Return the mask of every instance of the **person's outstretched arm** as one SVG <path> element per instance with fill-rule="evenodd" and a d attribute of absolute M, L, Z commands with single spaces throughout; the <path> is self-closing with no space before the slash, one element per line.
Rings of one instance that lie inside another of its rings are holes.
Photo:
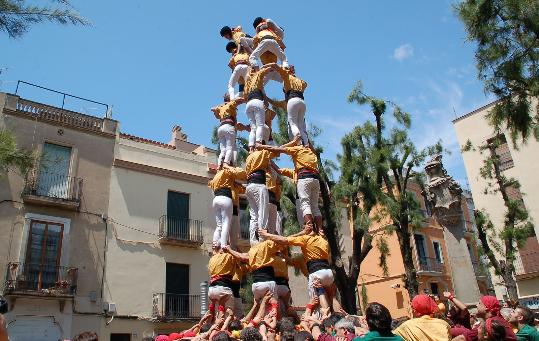
<path fill-rule="evenodd" d="M 272 234 L 263 229 L 259 229 L 258 232 L 259 236 L 266 240 L 271 240 L 277 243 L 282 244 L 288 244 L 286 237 L 278 235 Z"/>
<path fill-rule="evenodd" d="M 458 309 L 462 311 L 467 310 L 467 306 L 462 302 L 455 297 L 452 293 L 448 292 L 444 292 L 443 295 L 445 297 L 455 305 Z"/>
<path fill-rule="evenodd" d="M 241 253 L 231 249 L 229 245 L 228 245 L 224 247 L 223 246 L 223 250 L 229 253 L 234 257 L 242 261 L 248 261 L 249 259 L 249 257 L 247 253 Z"/>

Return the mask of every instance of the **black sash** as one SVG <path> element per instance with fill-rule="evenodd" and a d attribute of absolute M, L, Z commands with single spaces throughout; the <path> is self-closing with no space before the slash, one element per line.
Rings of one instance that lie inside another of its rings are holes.
<path fill-rule="evenodd" d="M 251 183 L 258 184 L 265 184 L 266 182 L 266 174 L 264 170 L 259 170 L 261 169 L 257 170 L 248 175 L 248 183 L 251 184 Z"/>
<path fill-rule="evenodd" d="M 225 196 L 231 198 L 232 198 L 232 192 L 230 188 L 218 188 L 218 189 L 214 191 L 214 195 L 217 196 Z"/>
<path fill-rule="evenodd" d="M 221 286 L 225 287 L 232 288 L 233 284 L 231 277 L 226 276 L 224 276 L 211 282 L 209 286 L 212 287 L 217 286 Z"/>
<path fill-rule="evenodd" d="M 279 285 L 284 285 L 288 287 L 289 289 L 289 280 L 287 278 L 283 277 L 276 277 L 275 280 L 276 284 Z"/>
<path fill-rule="evenodd" d="M 307 266 L 309 274 L 311 274 L 319 270 L 326 269 L 330 269 L 329 262 L 326 260 L 312 260 L 307 262 Z"/>
<path fill-rule="evenodd" d="M 254 89 L 256 90 L 252 90 L 248 95 L 248 101 L 249 101 L 253 99 L 258 99 L 263 101 L 264 100 L 264 96 L 262 91 L 258 89 Z"/>
<path fill-rule="evenodd" d="M 238 215 L 239 209 L 238 211 L 238 206 L 234 205 L 233 208 L 233 214 L 234 216 L 238 216 L 239 214 Z"/>
<path fill-rule="evenodd" d="M 305 168 L 301 168 L 297 173 L 297 178 L 300 179 L 304 179 L 308 178 L 319 179 L 319 173 L 316 171 Z"/>
<path fill-rule="evenodd" d="M 232 290 L 234 299 L 235 298 L 240 298 L 240 292 L 241 282 L 231 282 L 231 287 L 230 287 Z"/>
<path fill-rule="evenodd" d="M 275 281 L 275 277 L 274 268 L 270 266 L 266 266 L 253 271 L 252 273 L 253 283 L 261 282 L 274 281 Z"/>
<path fill-rule="evenodd" d="M 304 97 L 303 92 L 301 91 L 294 90 L 290 90 L 286 92 L 285 93 L 285 99 L 288 100 L 292 98 L 301 98 L 303 101 Z"/>

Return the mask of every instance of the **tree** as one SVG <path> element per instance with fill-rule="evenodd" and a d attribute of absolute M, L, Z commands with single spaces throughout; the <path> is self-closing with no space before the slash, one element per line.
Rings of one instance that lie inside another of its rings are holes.
<path fill-rule="evenodd" d="M 44 6 L 39 6 L 27 4 L 22 0 L 0 0 L 0 31 L 4 31 L 10 38 L 18 38 L 26 33 L 31 25 L 45 21 L 53 22 L 65 25 L 67 24 L 80 25 L 89 25 L 89 22 L 83 18 L 76 12 L 72 10 L 69 0 L 53 0 L 60 5 L 56 7 Z"/>
<path fill-rule="evenodd" d="M 5 129 L 0 129 L 0 177 L 9 171 L 17 171 L 24 176 L 33 165 L 35 160 L 35 155 L 30 151 L 18 148 L 15 138 L 12 133 Z"/>
<path fill-rule="evenodd" d="M 506 210 L 504 218 L 503 226 L 497 226 L 491 221 L 486 212 L 476 210 L 474 214 L 478 231 L 478 236 L 483 253 L 489 259 L 489 264 L 494 270 L 496 275 L 500 276 L 507 290 L 509 299 L 514 302 L 518 302 L 518 295 L 516 283 L 514 278 L 515 270 L 514 263 L 518 249 L 523 246 L 527 238 L 534 234 L 534 227 L 520 196 L 512 193 L 519 193 L 520 185 L 517 180 L 506 176 L 501 169 L 501 159 L 495 150 L 506 141 L 500 137 L 504 136 L 498 133 L 497 138 L 490 140 L 487 144 L 478 147 L 481 154 L 485 156 L 480 172 L 481 177 L 486 180 L 487 186 L 484 190 L 484 194 L 501 195 Z M 475 149 L 469 140 L 463 148 L 464 152 Z"/>
<path fill-rule="evenodd" d="M 375 119 L 375 124 L 368 121 L 361 126 L 355 128 L 351 134 L 343 139 L 343 154 L 341 158 L 341 166 L 343 173 L 342 190 L 353 202 L 358 201 L 354 206 L 354 234 L 365 235 L 362 247 L 353 258 L 360 262 L 365 250 L 370 247 L 372 237 L 367 233 L 372 216 L 371 211 L 376 205 L 379 217 L 377 219 L 387 218 L 392 222 L 384 233 L 396 233 L 405 269 L 404 284 L 411 297 L 418 295 L 418 286 L 417 275 L 413 260 L 413 251 L 411 243 L 411 237 L 414 228 L 420 227 L 423 219 L 419 204 L 408 189 L 409 182 L 415 179 L 420 183 L 419 175 L 413 172 L 413 168 L 419 167 L 427 156 L 441 153 L 443 149 L 440 142 L 419 151 L 407 135 L 412 123 L 410 115 L 402 110 L 398 105 L 382 99 L 365 95 L 362 90 L 362 85 L 359 81 L 348 97 L 348 101 L 360 105 L 369 105 Z M 388 103 L 392 108 L 392 112 L 395 123 L 391 130 L 387 129 L 384 120 Z M 352 157 L 348 156 L 351 149 L 357 150 Z M 380 242 L 378 247 L 383 248 L 386 243 Z"/>
<path fill-rule="evenodd" d="M 490 122 L 498 131 L 504 125 L 509 130 L 514 143 L 519 136 L 524 142 L 532 134 L 539 140 L 539 106 L 530 99 L 539 97 L 539 0 L 465 0 L 454 6 L 459 17 L 464 24 L 469 39 L 477 44 L 477 49 L 475 55 L 479 78 L 484 81 L 485 90 L 492 93 L 498 98 L 498 102 L 489 115 Z"/>

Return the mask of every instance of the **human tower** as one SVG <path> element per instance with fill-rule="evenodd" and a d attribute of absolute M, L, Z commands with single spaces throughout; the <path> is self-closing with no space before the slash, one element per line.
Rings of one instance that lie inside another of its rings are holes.
<path fill-rule="evenodd" d="M 229 307 L 237 319 L 244 316 L 239 291 L 242 277 L 248 273 L 253 276 L 252 292 L 256 302 L 250 311 L 255 311 L 255 305 L 267 304 L 264 314 L 275 319 L 279 316 L 292 314 L 290 307 L 291 294 L 288 282 L 288 266 L 300 266 L 308 277 L 308 291 L 311 298 L 318 296 L 322 313 L 330 313 L 335 294 L 332 271 L 329 266 L 329 247 L 323 231 L 321 213 L 318 207 L 318 200 L 320 187 L 317 157 L 308 138 L 304 117 L 306 110 L 304 95 L 307 83 L 296 75 L 293 65 L 289 65 L 285 54 L 284 30 L 272 20 L 259 17 L 253 21 L 254 36 L 247 35 L 240 27 L 231 28 L 225 25 L 220 32 L 221 36 L 229 41 L 225 50 L 231 54 L 229 65 L 232 71 L 223 103 L 211 109 L 220 123 L 217 133 L 220 150 L 217 173 L 209 183 L 209 187 L 214 191 L 213 208 L 216 221 L 216 228 L 213 236 L 212 253 L 208 266 L 210 280 L 208 296 L 211 302 L 209 312 L 213 317 L 222 316 Z M 280 198 L 281 175 L 291 178 L 296 184 L 298 219 L 303 228 L 300 233 L 290 236 L 284 236 L 281 224 Z M 239 198 L 242 193 L 246 195 L 249 205 L 250 221 L 249 230 L 250 249 L 245 254 L 236 248 L 240 230 L 239 213 Z M 290 142 L 277 147 L 272 138 L 272 120 L 276 115 L 273 109 L 280 108 L 286 111 Z M 249 151 L 244 167 L 238 167 L 237 158 L 236 136 L 238 131 L 249 131 L 248 145 Z M 284 95 L 282 100 L 269 99 L 266 95 L 263 87 L 270 81 L 282 83 Z M 293 161 L 294 169 L 279 168 L 273 159 L 282 154 L 288 155 Z M 289 246 L 300 246 L 304 258 L 299 262 L 289 258 Z M 249 125 L 238 123 L 238 108 L 244 103 Z M 255 323 L 248 318 L 244 323 Z"/>

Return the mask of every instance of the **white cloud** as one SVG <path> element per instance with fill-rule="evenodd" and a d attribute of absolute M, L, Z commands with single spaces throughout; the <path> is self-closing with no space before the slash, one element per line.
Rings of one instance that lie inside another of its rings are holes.
<path fill-rule="evenodd" d="M 393 54 L 393 58 L 399 61 L 402 61 L 411 57 L 414 55 L 414 50 L 411 44 L 407 43 L 402 45 L 401 45 L 394 50 Z"/>

